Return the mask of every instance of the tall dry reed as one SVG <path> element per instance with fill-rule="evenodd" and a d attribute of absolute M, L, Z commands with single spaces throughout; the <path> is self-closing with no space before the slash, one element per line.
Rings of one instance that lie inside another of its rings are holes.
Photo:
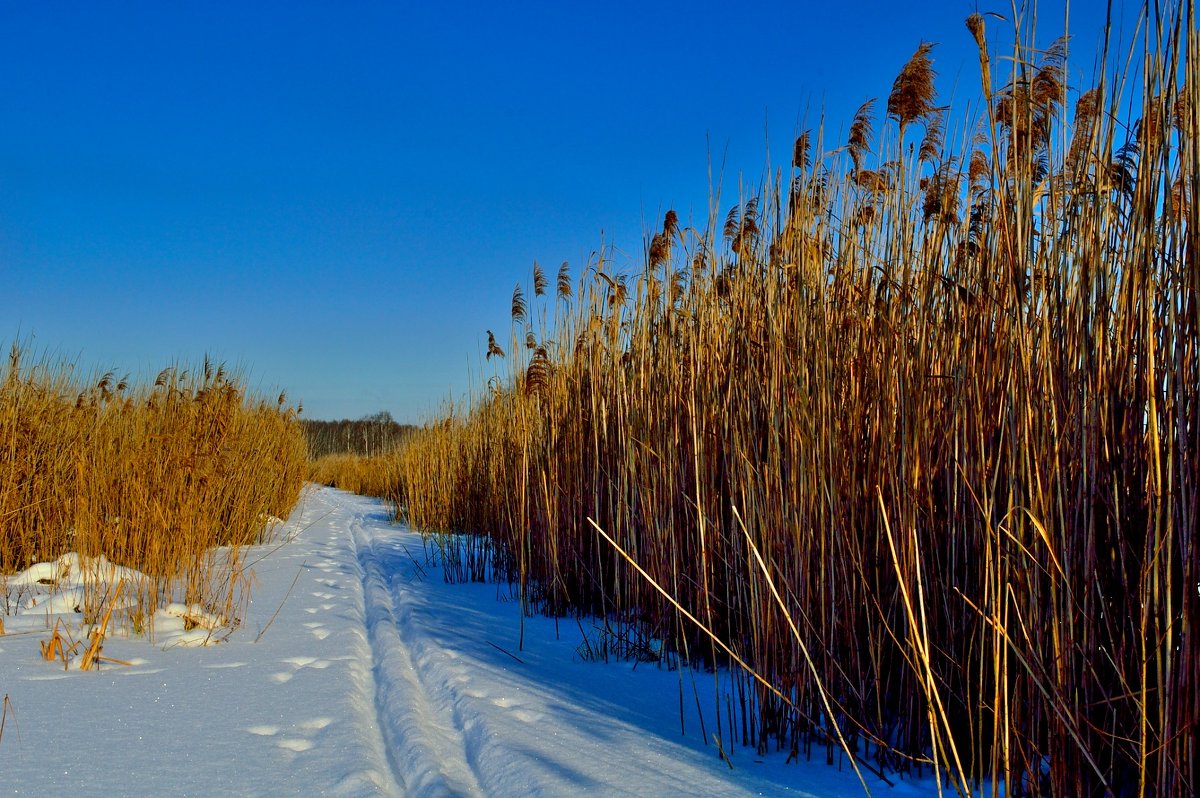
<path fill-rule="evenodd" d="M 984 113 L 954 142 L 935 94 L 930 48 L 922 45 L 897 79 L 880 120 L 873 102 L 863 104 L 844 142 L 806 131 L 796 139 L 791 165 L 740 191 L 725 213 L 688 225 L 672 211 L 647 242 L 643 267 L 625 276 L 598 254 L 576 285 L 564 267 L 553 286 L 536 264 L 530 292 L 516 288 L 508 342 L 489 334 L 488 364 L 507 363 L 475 406 L 425 429 L 399 452 L 399 509 L 422 530 L 469 532 L 452 574 L 514 580 L 527 607 L 554 612 L 599 612 L 664 639 L 693 662 L 745 662 L 757 675 L 713 696 L 709 720 L 720 740 L 835 757 L 839 738 L 860 763 L 887 773 L 934 772 L 961 792 L 986 781 L 1011 795 L 1194 795 L 1199 782 L 1200 657 L 1195 626 L 1200 605 L 1200 488 L 1199 239 L 1200 42 L 1193 5 L 1186 1 L 1145 20 L 1133 72 L 1069 92 L 1066 40 L 1038 50 L 1017 35 L 1007 78 L 995 79 L 982 16 L 966 23 L 979 48 Z M 591 518 L 645 571 L 642 575 L 595 531 Z"/>
<path fill-rule="evenodd" d="M 397 496 L 399 476 L 397 459 L 392 453 L 369 456 L 347 453 L 325 455 L 308 461 L 307 479 L 312 482 L 360 494 L 379 497 L 394 501 Z"/>
<path fill-rule="evenodd" d="M 207 361 L 193 374 L 175 367 L 163 370 L 151 385 L 135 385 L 110 373 L 84 381 L 70 367 L 47 362 L 30 363 L 16 344 L 0 374 L 0 574 L 7 574 L 73 551 L 88 559 L 104 556 L 111 562 L 143 571 L 151 580 L 130 588 L 138 593 L 125 619 L 140 629 L 164 600 L 199 603 L 229 619 L 246 594 L 240 547 L 259 540 L 273 515 L 286 517 L 298 498 L 305 474 L 306 446 L 293 411 L 283 403 L 250 398 L 236 377 Z"/>
<path fill-rule="evenodd" d="M 302 424 L 308 444 L 308 479 L 312 482 L 358 493 L 395 500 L 399 475 L 395 452 L 416 429 L 411 425 L 397 423 L 385 411 L 360 420 L 322 421 L 305 420 Z"/>

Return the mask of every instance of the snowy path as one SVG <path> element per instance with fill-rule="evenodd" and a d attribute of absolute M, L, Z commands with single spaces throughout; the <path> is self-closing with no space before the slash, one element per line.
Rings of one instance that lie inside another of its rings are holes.
<path fill-rule="evenodd" d="M 846 796 L 862 794 L 854 774 L 815 764 L 785 765 L 781 754 L 760 759 L 747 749 L 733 749 L 733 771 L 702 741 L 694 691 L 712 708 L 712 676 L 640 666 L 580 662 L 576 652 L 582 636 L 575 622 L 536 618 L 526 620 L 525 648 L 518 651 L 518 608 L 503 586 L 443 584 L 440 570 L 429 565 L 420 536 L 389 523 L 386 508 L 376 501 L 322 488 L 308 493 L 286 528 L 292 542 L 262 551 L 254 569 L 256 585 L 244 623 L 225 643 L 205 648 L 167 648 L 141 640 L 112 639 L 104 653 L 136 664 L 93 672 L 68 671 L 38 658 L 38 641 L 46 637 L 45 618 L 21 627 L 8 618 L 8 634 L 0 638 L 0 694 L 8 694 L 12 710 L 0 742 L 0 795 L 92 795 L 567 796 L 571 795 Z M 903 782 L 872 791 L 891 796 L 930 793 Z M 684 694 L 686 735 L 680 733 L 680 694 Z"/>
<path fill-rule="evenodd" d="M 420 640 L 413 630 L 411 599 L 406 596 L 403 560 L 408 559 L 414 573 L 423 551 L 408 551 L 416 541 L 410 537 L 387 548 L 374 536 L 367 516 L 356 515 L 350 525 L 363 582 L 366 626 L 372 649 L 377 717 L 397 783 L 407 793 L 432 796 L 481 794 L 480 784 L 467 754 L 465 727 L 449 698 L 445 685 L 431 678 L 435 673 L 425 663 L 418 667 L 413 642 Z"/>

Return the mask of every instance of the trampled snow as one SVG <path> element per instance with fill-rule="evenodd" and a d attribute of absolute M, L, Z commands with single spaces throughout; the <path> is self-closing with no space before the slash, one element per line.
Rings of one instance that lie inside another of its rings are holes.
<path fill-rule="evenodd" d="M 587 662 L 580 658 L 581 627 L 569 619 L 526 618 L 524 647 L 519 647 L 518 605 L 505 585 L 446 585 L 417 534 L 389 522 L 387 508 L 375 499 L 311 488 L 273 545 L 254 550 L 254 591 L 241 625 L 215 636 L 203 624 L 185 632 L 183 618 L 197 610 L 174 604 L 158 616 L 155 639 L 109 637 L 102 653 L 130 665 L 102 662 L 99 670 L 85 671 L 42 659 L 39 644 L 49 639 L 58 612 L 77 640 L 87 636 L 70 598 L 18 609 L 10 600 L 0 643 L 0 694 L 7 696 L 0 748 L 0 795 L 42 796 L 527 796 L 623 795 L 640 796 L 859 796 L 863 788 L 847 763 L 829 768 L 823 761 L 786 764 L 784 753 L 759 756 L 752 748 L 731 747 L 732 769 L 703 738 L 698 708 L 713 714 L 713 674 L 639 664 Z M 933 785 L 901 781 L 891 786 L 866 775 L 873 795 L 929 795 Z M 9 596 L 55 573 L 53 563 L 8 583 Z"/>

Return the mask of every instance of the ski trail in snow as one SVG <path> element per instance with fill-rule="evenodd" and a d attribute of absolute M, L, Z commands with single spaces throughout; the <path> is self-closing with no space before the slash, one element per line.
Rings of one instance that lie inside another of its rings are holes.
<path fill-rule="evenodd" d="M 361 605 L 355 607 L 354 669 L 356 727 L 366 734 L 373 770 L 338 793 L 357 796 L 365 786 L 374 794 L 442 798 L 453 796 L 537 796 L 555 798 L 585 794 L 644 796 L 701 795 L 723 798 L 767 795 L 804 797 L 861 795 L 857 779 L 831 768 L 787 767 L 784 753 L 765 758 L 744 749 L 731 751 L 739 767 L 735 774 L 704 741 L 698 717 L 687 707 L 687 735 L 683 734 L 679 696 L 694 676 L 649 665 L 587 663 L 577 660 L 578 643 L 561 636 L 555 619 L 527 618 L 526 647 L 517 650 L 519 607 L 495 585 L 443 585 L 439 566 L 428 565 L 421 536 L 392 522 L 382 501 L 322 489 L 312 499 L 328 511 L 324 531 L 313 529 L 330 568 L 361 582 Z M 279 675 L 307 675 L 331 657 L 296 656 L 282 660 L 288 668 Z M 277 743 L 302 756 L 309 737 L 298 733 Z M 336 587 L 317 578 L 310 595 L 320 602 Z M 250 735 L 265 735 L 276 723 L 248 729 Z M 302 628 L 318 631 L 310 620 L 305 615 Z M 891 795 L 911 795 L 903 784 Z"/>
<path fill-rule="evenodd" d="M 595 619 L 525 618 L 523 644 L 519 604 L 505 584 L 444 584 L 442 564 L 429 562 L 421 535 L 391 521 L 384 502 L 315 486 L 307 490 L 279 540 L 248 551 L 249 580 L 256 587 L 240 623 L 219 646 L 190 648 L 117 635 L 106 641 L 106 652 L 129 664 L 84 672 L 41 660 L 36 642 L 49 634 L 46 617 L 19 613 L 5 617 L 9 634 L 0 637 L 0 679 L 15 728 L 0 742 L 0 795 L 326 795 L 332 798 L 379 798 L 465 796 L 569 798 L 583 794 L 659 798 L 663 796 L 837 798 L 861 795 L 857 778 L 833 768 L 786 763 L 786 753 L 727 747 L 735 771 L 717 756 L 692 696 L 697 678 L 711 682 L 714 675 L 648 662 L 593 662 L 581 654 L 582 635 L 601 633 Z M 902 782 L 875 792 L 895 798 L 935 794 Z M 83 627 L 73 610 L 66 619 Z"/>
<path fill-rule="evenodd" d="M 383 523 L 378 504 L 366 505 L 349 500 L 351 516 L 348 525 L 362 578 L 367 636 L 372 650 L 376 716 L 394 777 L 402 794 L 414 796 L 475 796 L 484 794 L 469 752 L 463 724 L 444 685 L 428 678 L 430 671 L 421 664 L 409 641 L 420 640 L 420 631 L 414 628 L 403 581 L 407 570 L 397 567 L 409 561 L 404 542 L 382 543 L 375 533 Z"/>

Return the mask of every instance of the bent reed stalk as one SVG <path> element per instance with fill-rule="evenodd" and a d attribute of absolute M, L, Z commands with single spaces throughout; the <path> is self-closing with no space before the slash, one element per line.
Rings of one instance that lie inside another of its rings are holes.
<path fill-rule="evenodd" d="M 698 664 L 745 663 L 750 672 L 714 698 L 717 740 L 810 756 L 822 746 L 832 763 L 837 732 L 850 749 L 897 773 L 937 772 L 960 793 L 985 784 L 992 795 L 1194 795 L 1199 780 L 1200 657 L 1195 626 L 1200 605 L 1200 461 L 1199 268 L 1200 38 L 1191 1 L 1142 20 L 1140 86 L 1101 76 L 1068 104 L 1066 39 L 1039 50 L 1017 36 L 1009 79 L 994 85 L 984 19 L 974 14 L 966 24 L 979 49 L 986 114 L 952 148 L 934 94 L 929 47 L 921 46 L 894 86 L 877 146 L 873 103 L 863 104 L 842 146 L 806 131 L 796 139 L 792 164 L 742 192 L 726 213 L 689 226 L 668 211 L 636 274 L 618 274 L 602 248 L 575 286 L 564 264 L 554 289 L 535 263 L 531 294 L 515 291 L 508 353 L 489 331 L 487 396 L 419 432 L 397 453 L 394 487 L 401 515 L 425 531 L 469 533 L 449 555 L 452 577 L 512 579 L 526 606 L 552 613 L 598 613 L 643 630 Z"/>
<path fill-rule="evenodd" d="M 167 602 L 197 603 L 233 624 L 249 591 L 240 547 L 261 541 L 274 517 L 286 518 L 300 495 L 306 469 L 306 444 L 293 410 L 282 395 L 275 402 L 248 396 L 238 377 L 207 361 L 193 374 L 175 367 L 162 370 L 152 385 L 138 385 L 109 373 L 84 381 L 69 366 L 30 362 L 16 343 L 0 373 L 0 580 L 35 563 L 75 551 L 87 562 L 103 556 L 112 563 L 138 569 L 149 578 L 125 586 L 124 596 L 132 601 L 113 619 L 138 632 L 152 633 L 154 611 Z M 98 584 L 96 600 L 103 600 L 106 587 Z M 84 617 L 104 610 L 88 607 Z"/>

